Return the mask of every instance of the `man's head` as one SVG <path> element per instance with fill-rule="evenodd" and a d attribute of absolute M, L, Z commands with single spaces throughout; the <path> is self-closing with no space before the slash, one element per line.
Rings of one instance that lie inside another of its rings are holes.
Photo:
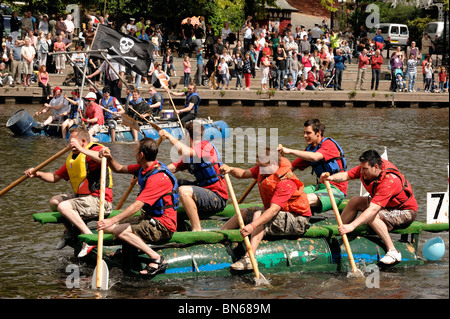
<path fill-rule="evenodd" d="M 360 173 L 365 180 L 372 181 L 380 175 L 382 167 L 382 161 L 381 157 L 377 151 L 373 150 L 368 150 L 363 153 L 359 158 L 360 164 Z"/>
<path fill-rule="evenodd" d="M 195 92 L 196 90 L 196 84 L 194 83 L 190 83 L 187 88 L 188 89 L 188 93 L 191 94 Z"/>
<path fill-rule="evenodd" d="M 132 97 L 134 101 L 137 101 L 139 99 L 140 95 L 140 91 L 136 88 L 134 89 L 133 89 L 132 93 Z"/>
<path fill-rule="evenodd" d="M 109 86 L 105 86 L 102 91 L 105 98 L 109 98 L 111 93 L 111 88 Z"/>
<path fill-rule="evenodd" d="M 260 150 L 257 155 L 257 166 L 259 166 L 260 172 L 260 174 L 264 175 L 268 175 L 273 174 L 278 170 L 280 161 L 281 161 L 281 153 L 277 151 L 277 148 L 271 148 L 270 146 L 266 146 L 265 150 Z"/>
<path fill-rule="evenodd" d="M 200 122 L 196 121 L 189 121 L 185 126 L 186 131 L 187 129 L 188 135 L 191 141 L 199 141 L 203 140 L 204 128 L 204 127 Z"/>
<path fill-rule="evenodd" d="M 86 129 L 81 126 L 79 126 L 75 128 L 72 128 L 69 130 L 70 134 L 70 139 L 77 139 L 83 148 L 87 146 L 91 141 L 91 137 L 89 133 Z M 72 152 L 77 155 L 79 152 L 76 148 L 72 148 Z"/>
<path fill-rule="evenodd" d="M 157 92 L 155 87 L 154 86 L 150 84 L 149 88 L 149 92 L 150 96 L 152 96 Z"/>
<path fill-rule="evenodd" d="M 95 102 L 95 101 L 97 97 L 95 93 L 93 92 L 89 92 L 86 96 L 85 98 L 88 106 L 89 105 L 90 105 Z"/>
<path fill-rule="evenodd" d="M 155 160 L 158 153 L 158 146 L 155 140 L 151 138 L 145 138 L 141 139 L 138 143 L 136 147 L 135 154 L 136 159 L 139 164 L 141 164 L 144 162 L 150 162 Z"/>
<path fill-rule="evenodd" d="M 325 131 L 325 125 L 321 123 L 319 119 L 308 119 L 304 124 L 304 136 L 305 140 L 308 145 L 317 146 L 320 142 L 321 141 Z"/>

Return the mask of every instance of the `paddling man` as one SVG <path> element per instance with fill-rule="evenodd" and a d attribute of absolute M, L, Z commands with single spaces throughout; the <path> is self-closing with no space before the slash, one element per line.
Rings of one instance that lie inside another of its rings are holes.
<path fill-rule="evenodd" d="M 400 229 L 408 227 L 415 219 L 417 215 L 418 204 L 414 196 L 412 188 L 410 184 L 400 171 L 390 162 L 381 158 L 381 157 L 375 150 L 368 150 L 359 157 L 360 165 L 353 168 L 346 172 L 338 173 L 327 178 L 330 182 L 345 182 L 352 179 L 360 179 L 365 189 L 369 192 L 370 196 L 358 196 L 352 197 L 342 213 L 342 220 L 343 224 L 339 229 L 340 235 L 352 232 L 358 226 L 367 223 L 378 234 L 385 244 L 387 253 L 380 261 L 385 264 L 393 264 L 401 261 L 401 253 L 396 250 L 388 231 L 395 229 Z M 358 210 L 363 213 L 357 217 Z M 320 180 L 324 180 L 323 176 Z"/>
<path fill-rule="evenodd" d="M 52 100 L 48 103 L 44 103 L 44 109 L 35 113 L 35 116 L 46 113 L 52 108 L 53 114 L 46 119 L 42 125 L 42 126 L 46 126 L 54 122 L 63 122 L 67 118 L 66 114 L 70 113 L 70 106 L 68 102 L 67 102 L 62 94 L 62 89 L 56 86 L 53 91 L 53 96 Z"/>
<path fill-rule="evenodd" d="M 160 136 L 167 138 L 181 157 L 178 161 L 167 166 L 173 173 L 187 169 L 196 178 L 196 182 L 179 181 L 180 185 L 180 199 L 185 209 L 187 216 L 191 222 L 192 231 L 201 231 L 200 218 L 205 218 L 222 211 L 226 206 L 228 198 L 228 194 L 225 180 L 219 172 L 220 163 L 220 156 L 215 146 L 210 142 L 203 139 L 204 127 L 199 123 L 189 122 L 185 128 L 189 135 L 189 146 L 179 141 L 164 129 L 159 132 Z"/>
<path fill-rule="evenodd" d="M 61 239 L 57 244 L 56 249 L 61 249 L 67 245 L 70 240 L 76 238 L 78 231 L 84 234 L 91 234 L 92 232 L 86 224 L 87 221 L 98 218 L 100 199 L 100 190 L 101 160 L 98 156 L 98 152 L 104 147 L 102 145 L 91 142 L 91 137 L 87 130 L 81 127 L 78 127 L 70 130 L 70 136 L 69 145 L 72 146 L 72 151 L 68 156 L 64 165 L 54 172 L 43 172 L 39 171 L 32 174 L 32 168 L 24 172 L 29 177 L 35 177 L 49 183 L 55 183 L 63 179 L 70 182 L 74 193 L 57 195 L 51 198 L 49 202 L 52 211 L 58 211 L 65 218 L 63 222 L 66 229 Z M 105 216 L 108 216 L 112 210 L 112 201 L 113 197 L 112 186 L 112 175 L 108 168 L 106 177 L 105 200 Z M 85 256 L 93 247 L 84 243 L 83 247 L 78 256 L 81 257 Z"/>
<path fill-rule="evenodd" d="M 163 101 L 164 101 L 163 97 L 161 93 L 157 92 L 155 87 L 152 85 L 150 85 L 149 88 L 150 100 L 146 103 L 149 105 L 152 117 L 153 116 L 159 116 L 163 106 Z M 141 117 L 147 117 L 150 115 L 150 111 L 149 113 L 144 114 L 143 113 Z"/>
<path fill-rule="evenodd" d="M 163 258 L 146 244 L 170 239 L 177 228 L 178 187 L 177 180 L 164 164 L 156 160 L 158 149 L 157 143 L 152 138 L 143 138 L 138 143 L 135 149 L 136 164 L 126 166 L 118 163 L 111 155 L 110 150 L 106 147 L 99 156 L 105 156 L 108 160 L 108 164 L 114 172 L 130 174 L 137 176 L 140 187 L 140 192 L 135 202 L 119 214 L 115 216 L 98 222 L 98 229 L 114 234 L 117 238 L 126 242 L 147 254 L 150 258 L 150 262 L 140 274 L 153 276 L 164 271 L 168 267 Z M 142 215 L 131 217 L 140 210 Z"/>
<path fill-rule="evenodd" d="M 144 99 L 140 97 L 140 93 L 139 89 L 136 88 L 132 90 L 132 98 L 128 103 L 128 110 L 127 115 L 128 115 L 135 120 L 139 120 L 143 117 L 140 116 L 149 112 L 149 107 L 145 100 Z M 131 127 L 130 127 L 134 141 L 138 141 L 138 134 L 137 130 Z"/>
<path fill-rule="evenodd" d="M 309 227 L 309 219 L 311 212 L 307 197 L 303 189 L 303 184 L 295 175 L 291 169 L 291 164 L 289 160 L 280 156 L 277 152 L 271 152 L 268 147 L 265 151 L 258 155 L 256 166 L 246 170 L 225 165 L 221 166 L 220 172 L 224 174 L 228 173 L 237 178 L 242 179 L 252 178 L 257 179 L 259 190 L 264 207 L 253 207 L 240 210 L 245 224 L 247 225 L 241 230 L 242 237 L 251 236 L 250 241 L 254 255 L 264 235 L 290 235 L 301 236 Z M 247 252 L 244 257 L 230 266 L 234 270 L 249 270 L 253 269 Z M 222 229 L 239 229 L 238 217 L 234 216 L 226 222 Z"/>
<path fill-rule="evenodd" d="M 101 128 L 100 126 L 105 124 L 104 115 L 103 117 L 103 112 L 100 106 L 95 102 L 97 98 L 96 94 L 92 92 L 88 92 L 85 99 L 86 101 L 86 108 L 84 113 L 84 117 L 81 119 L 84 123 L 88 124 L 88 130 L 90 135 L 93 136 L 99 133 Z"/>
<path fill-rule="evenodd" d="M 198 109 L 201 100 L 196 90 L 197 89 L 195 84 L 192 83 L 187 86 L 187 92 L 173 92 L 167 89 L 166 90 L 168 94 L 172 94 L 176 96 L 186 96 L 186 100 L 184 108 L 180 110 L 176 110 L 176 114 L 177 113 L 183 126 L 188 122 L 195 119 L 197 117 Z M 177 114 L 168 119 L 168 121 L 178 121 Z"/>
<path fill-rule="evenodd" d="M 125 111 L 122 107 L 118 99 L 111 95 L 111 89 L 108 85 L 103 88 L 103 97 L 100 102 L 100 106 L 105 109 L 109 110 L 110 112 L 104 110 L 104 117 L 107 124 L 110 130 L 111 142 L 115 142 L 115 138 L 116 134 L 115 133 L 117 126 L 117 121 L 120 117 Z"/>
<path fill-rule="evenodd" d="M 324 137 L 325 127 L 318 119 L 307 120 L 304 124 L 304 137 L 308 147 L 303 151 L 295 150 L 284 147 L 280 144 L 279 149 L 285 154 L 291 154 L 298 157 L 292 164 L 293 167 L 302 170 L 312 166 L 312 173 L 316 174 L 318 183 L 315 185 L 307 185 L 304 190 L 308 195 L 308 200 L 313 211 L 322 212 L 332 209 L 331 202 L 324 183 L 319 183 L 319 178 L 323 172 L 328 172 L 332 175 L 338 172 L 346 170 L 347 167 L 344 154 L 342 149 L 336 141 L 328 137 Z M 337 206 L 339 206 L 347 193 L 347 182 L 342 183 L 330 182 Z"/>

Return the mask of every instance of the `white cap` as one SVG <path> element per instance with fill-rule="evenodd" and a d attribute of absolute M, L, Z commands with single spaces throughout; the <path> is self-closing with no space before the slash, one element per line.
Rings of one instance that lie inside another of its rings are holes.
<path fill-rule="evenodd" d="M 97 97 L 95 93 L 93 92 L 88 92 L 85 98 L 87 99 L 91 99 L 96 100 Z"/>

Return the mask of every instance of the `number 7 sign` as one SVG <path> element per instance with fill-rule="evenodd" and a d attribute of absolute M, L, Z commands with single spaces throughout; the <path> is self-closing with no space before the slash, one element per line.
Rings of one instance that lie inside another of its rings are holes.
<path fill-rule="evenodd" d="M 427 193 L 427 224 L 440 223 L 448 223 L 449 221 L 448 217 L 449 203 L 449 199 L 448 192 L 443 192 L 439 193 Z"/>

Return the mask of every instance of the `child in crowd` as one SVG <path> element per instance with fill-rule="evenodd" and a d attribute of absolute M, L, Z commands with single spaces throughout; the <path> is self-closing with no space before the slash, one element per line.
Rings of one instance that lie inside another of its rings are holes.
<path fill-rule="evenodd" d="M 184 70 L 184 88 L 186 88 L 189 86 L 191 69 L 191 64 L 189 59 L 189 55 L 186 55 L 184 58 L 183 64 Z"/>
<path fill-rule="evenodd" d="M 159 51 L 159 38 L 156 32 L 154 32 L 152 36 L 151 41 L 154 46 L 154 55 L 155 57 L 159 57 L 160 56 Z"/>
<path fill-rule="evenodd" d="M 325 78 L 324 65 L 320 65 L 319 72 L 318 70 L 319 78 L 319 91 L 323 91 L 325 88 Z"/>
<path fill-rule="evenodd" d="M 402 72 L 398 72 L 396 75 L 397 79 L 396 78 L 397 87 L 398 91 L 402 92 L 405 91 L 406 87 L 405 82 L 404 84 L 403 76 Z"/>
<path fill-rule="evenodd" d="M 301 91 L 305 91 L 306 87 L 307 87 L 307 83 L 303 75 L 300 76 L 300 81 L 299 81 L 297 86 L 297 90 Z"/>
<path fill-rule="evenodd" d="M 228 65 L 226 62 L 224 57 L 222 57 L 220 61 L 219 68 L 218 66 L 219 72 L 219 78 L 218 89 L 224 89 L 225 83 L 227 87 L 227 91 L 229 88 L 229 79 L 230 77 Z M 222 86 L 219 85 L 222 84 Z"/>
<path fill-rule="evenodd" d="M 252 71 L 252 61 L 250 57 L 250 53 L 248 51 L 245 56 L 243 71 L 245 80 L 245 90 L 250 90 Z"/>
<path fill-rule="evenodd" d="M 439 86 L 439 90 L 441 93 L 444 92 L 445 88 L 445 83 L 447 79 L 447 75 L 445 67 L 441 67 L 439 73 L 438 72 Z"/>
<path fill-rule="evenodd" d="M 424 92 L 430 92 L 431 88 L 433 72 L 434 71 L 431 63 L 429 61 L 425 66 L 425 87 Z"/>
<path fill-rule="evenodd" d="M 295 84 L 292 77 L 289 77 L 286 86 L 288 90 L 296 90 Z"/>
<path fill-rule="evenodd" d="M 273 61 L 270 63 L 269 78 L 269 88 L 275 88 L 277 79 L 277 69 L 278 69 L 274 62 Z"/>

